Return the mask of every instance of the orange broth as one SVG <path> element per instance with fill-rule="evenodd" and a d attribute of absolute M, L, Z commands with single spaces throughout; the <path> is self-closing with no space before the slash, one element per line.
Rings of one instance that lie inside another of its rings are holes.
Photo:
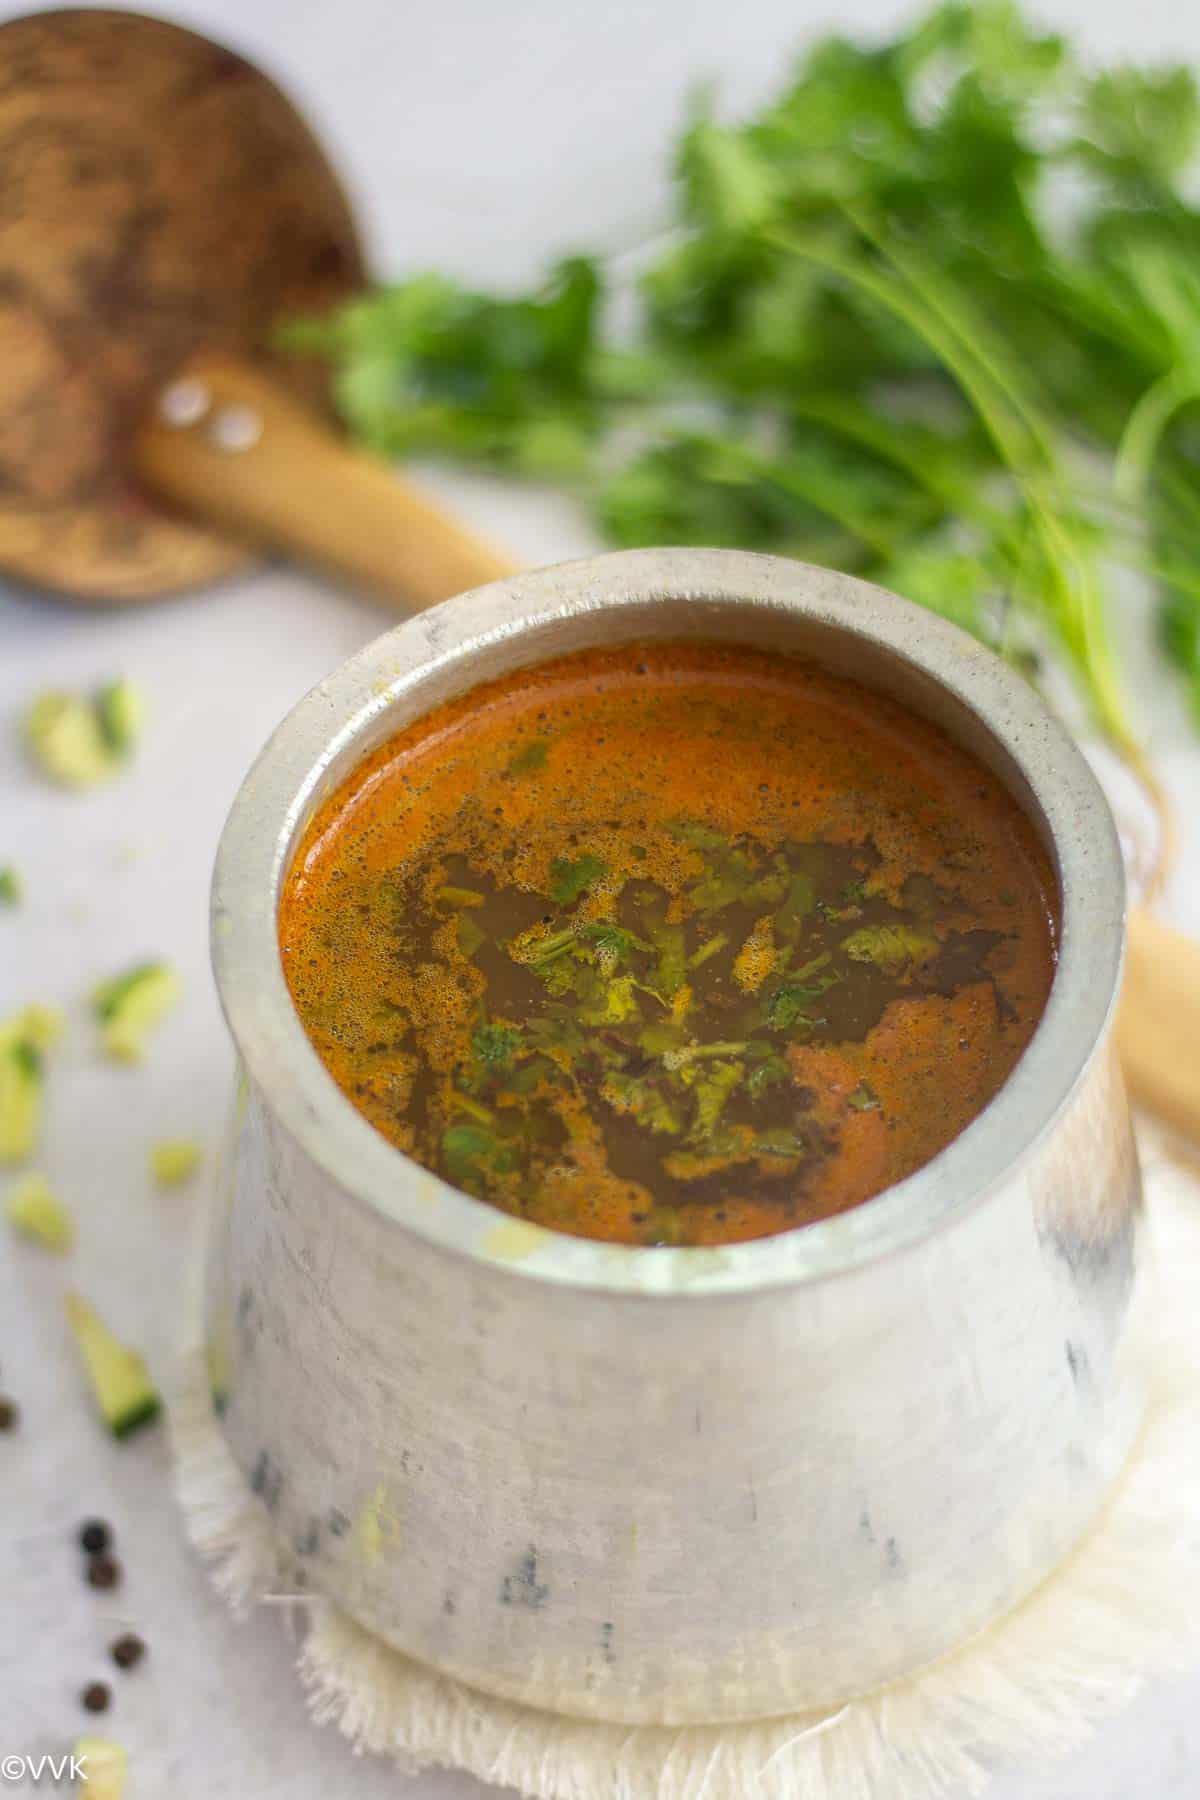
<path fill-rule="evenodd" d="M 857 1205 L 936 1156 L 991 1100 L 1030 1041 L 1055 968 L 1056 892 L 1050 864 L 1028 820 L 995 776 L 940 732 L 892 701 L 791 658 L 724 644 L 641 645 L 577 653 L 487 684 L 421 718 L 365 760 L 316 813 L 296 854 L 282 897 L 279 930 L 284 969 L 299 1016 L 330 1075 L 361 1113 L 398 1148 L 501 1210 L 564 1232 L 634 1244 L 717 1244 L 776 1233 Z"/>

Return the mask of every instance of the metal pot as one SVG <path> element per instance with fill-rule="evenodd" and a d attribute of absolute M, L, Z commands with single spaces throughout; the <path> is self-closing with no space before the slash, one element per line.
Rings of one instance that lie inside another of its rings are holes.
<path fill-rule="evenodd" d="M 227 1442 L 313 1586 L 396 1647 L 482 1690 L 564 1713 L 621 1721 L 723 1721 L 836 1703 L 925 1663 L 1020 1601 L 1080 1538 L 1124 1461 L 1143 1405 L 1125 1330 L 1137 1263 L 1139 1179 L 1110 1033 L 1123 944 L 1123 871 L 1109 811 L 1082 758 L 1024 681 L 950 624 L 865 583 L 792 562 L 730 552 L 672 550 L 612 555 L 515 577 L 461 596 L 389 631 L 316 688 L 280 726 L 240 790 L 220 845 L 213 895 L 213 951 L 221 997 L 243 1067 L 208 1286 L 209 1365 Z M 1000 775 L 1048 844 L 1062 889 L 1061 957 L 1046 1012 L 1016 1072 L 981 1116 L 925 1168 L 856 1210 L 785 1234 L 723 1248 L 634 1249 L 566 1237 L 507 1218 L 406 1159 L 357 1114 L 322 1067 L 293 1010 L 277 953 L 276 905 L 292 852 L 311 812 L 363 755 L 414 717 L 481 681 L 572 648 L 639 639 L 728 639 L 800 654 L 896 697 L 961 741 Z"/>

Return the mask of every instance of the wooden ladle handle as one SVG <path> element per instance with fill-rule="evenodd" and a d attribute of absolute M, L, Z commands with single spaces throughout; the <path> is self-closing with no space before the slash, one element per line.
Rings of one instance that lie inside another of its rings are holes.
<path fill-rule="evenodd" d="M 419 610 L 469 588 L 512 573 L 517 565 L 469 532 L 408 485 L 383 461 L 349 446 L 280 383 L 252 363 L 219 351 L 200 351 L 176 372 L 140 425 L 133 449 L 138 475 L 159 494 L 229 534 L 332 571 L 406 611 Z"/>
<path fill-rule="evenodd" d="M 1127 963 L 1118 1022 L 1118 1044 L 1127 1082 L 1134 1100 L 1192 1139 L 1200 1142 L 1200 942 L 1166 926 L 1146 911 L 1135 910 L 1130 917 Z"/>

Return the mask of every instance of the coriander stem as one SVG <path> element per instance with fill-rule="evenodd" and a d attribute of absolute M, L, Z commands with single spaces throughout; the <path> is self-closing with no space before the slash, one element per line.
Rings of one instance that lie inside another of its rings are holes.
<path fill-rule="evenodd" d="M 1122 498 L 1133 502 L 1144 493 L 1161 439 L 1174 413 L 1189 401 L 1200 396 L 1200 379 L 1195 371 L 1176 364 L 1145 389 L 1130 414 L 1117 447 L 1114 474 L 1114 490 Z"/>

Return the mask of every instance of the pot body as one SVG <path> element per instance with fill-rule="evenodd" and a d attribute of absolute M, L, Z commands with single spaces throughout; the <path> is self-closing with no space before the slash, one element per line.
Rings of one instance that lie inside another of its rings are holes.
<path fill-rule="evenodd" d="M 723 1721 L 835 1704 L 930 1660 L 1022 1599 L 1080 1537 L 1120 1469 L 1139 1424 L 1142 1395 L 1129 1321 L 1138 1265 L 1139 1180 L 1110 1032 L 1124 918 L 1119 858 L 1105 804 L 1077 753 L 1017 678 L 951 628 L 858 581 L 733 553 L 658 552 L 595 559 L 468 594 L 389 633 L 302 703 L 265 751 L 230 816 L 214 886 L 214 952 L 224 1005 L 244 1060 L 209 1269 L 207 1329 L 215 1389 L 227 1442 L 307 1580 L 396 1647 L 482 1690 L 580 1716 L 635 1722 Z M 338 1093 L 302 1034 L 273 949 L 276 900 L 292 848 L 312 810 L 363 753 L 450 693 L 575 645 L 682 636 L 731 637 L 805 654 L 899 696 L 964 741 L 1001 773 L 1047 839 L 1062 881 L 1062 956 L 1049 1006 L 1026 1057 L 986 1113 L 925 1169 L 855 1212 L 769 1240 L 715 1250 L 638 1250 L 565 1238 L 510 1220 L 451 1188 L 383 1142 Z"/>

